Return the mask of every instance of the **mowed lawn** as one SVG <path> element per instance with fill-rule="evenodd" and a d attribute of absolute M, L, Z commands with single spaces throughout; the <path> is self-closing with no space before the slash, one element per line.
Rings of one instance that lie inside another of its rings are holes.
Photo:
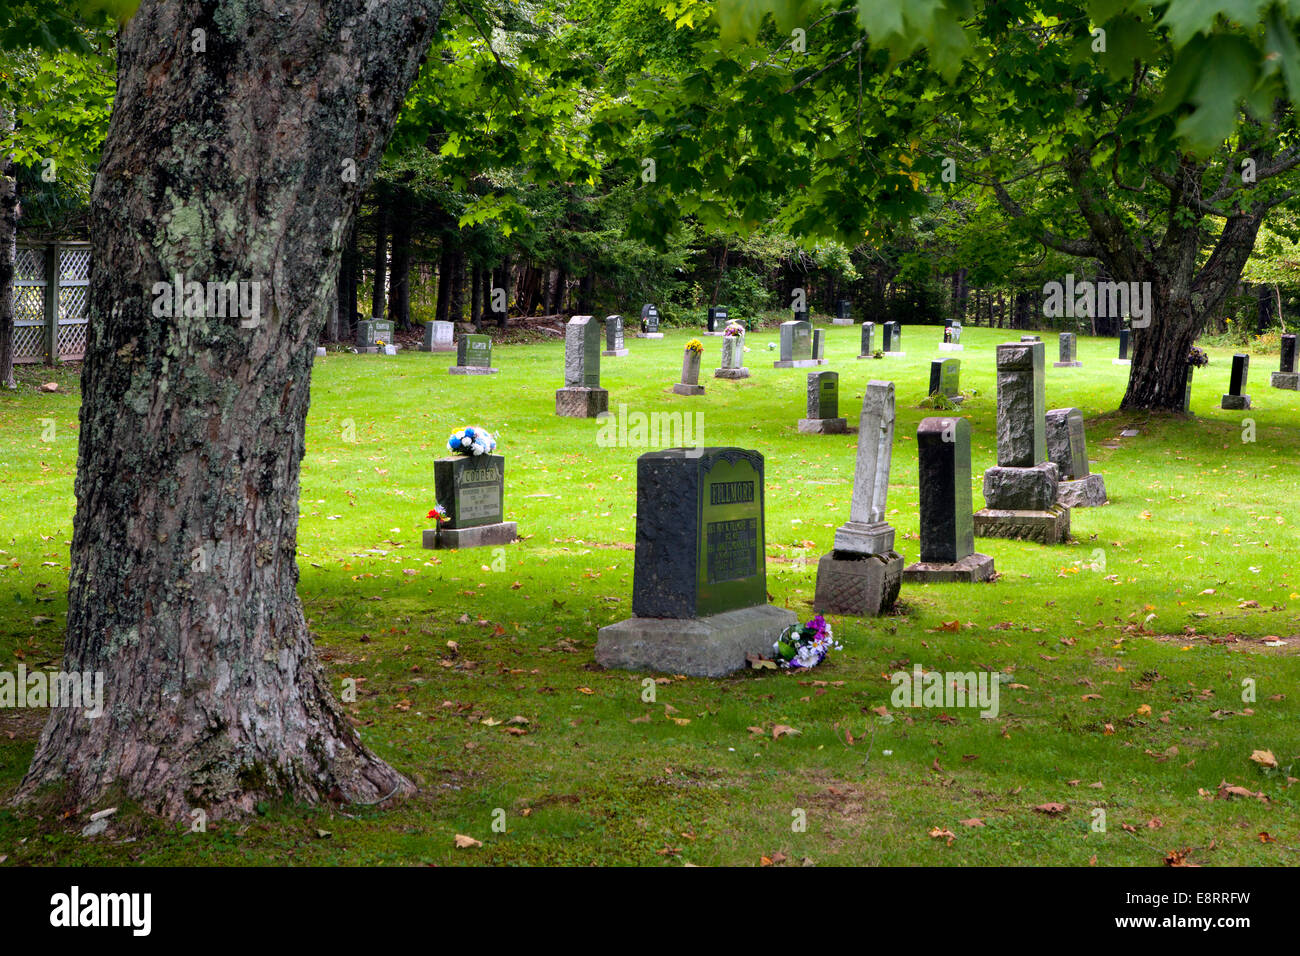
<path fill-rule="evenodd" d="M 1211 348 L 1212 365 L 1196 372 L 1192 419 L 1116 413 L 1129 369 L 1112 365 L 1116 340 L 1080 338 L 1081 369 L 1055 369 L 1056 335 L 1047 334 L 1047 407 L 1079 406 L 1087 419 L 1089 450 L 1113 503 L 1072 513 L 1073 542 L 1055 547 L 977 538 L 1002 575 L 993 584 L 904 586 L 896 614 L 880 619 L 830 618 L 844 649 L 808 675 L 748 671 L 720 681 L 601 670 L 593 660 L 597 628 L 630 615 L 638 447 L 605 447 L 595 421 L 556 418 L 553 391 L 564 383 L 562 342 L 496 347 L 494 376 L 448 376 L 455 355 L 405 352 L 394 358 L 335 353 L 316 362 L 302 483 L 299 593 L 336 686 L 353 677 L 360 692 L 350 708 L 365 742 L 420 784 L 419 796 L 389 809 L 266 804 L 254 818 L 213 822 L 203 834 L 145 819 L 123 804 L 104 836 L 81 837 L 86 819 L 37 818 L 0 809 L 0 864 L 595 864 L 1160 865 L 1170 853 L 1200 865 L 1300 863 L 1300 574 L 1300 395 L 1267 386 L 1277 356 L 1253 358 L 1251 412 L 1220 411 L 1231 351 Z M 713 380 L 721 340 L 704 337 L 704 397 L 672 395 L 688 333 L 672 329 L 662 342 L 628 338 L 629 357 L 601 360 L 612 411 L 700 413 L 705 443 L 759 449 L 766 459 L 768 589 L 773 602 L 810 618 L 817 561 L 849 514 L 856 435 L 801 435 L 807 370 L 773 370 L 775 329 L 747 336 L 749 380 Z M 59 665 L 72 523 L 78 400 L 75 376 L 28 369 L 19 395 L 0 395 L 0 670 Z M 422 551 L 419 538 L 434 500 L 433 465 L 452 429 L 472 423 L 494 431 L 506 460 L 506 510 L 524 538 L 503 550 Z M 893 379 L 899 402 L 888 511 L 906 561 L 918 559 L 916 430 L 941 329 L 906 327 L 904 359 L 857 361 L 859 328 L 826 327 L 828 367 L 840 372 L 841 413 L 855 425 L 868 379 Z M 918 664 L 929 670 L 1007 672 L 997 718 L 981 719 L 973 709 L 894 707 L 889 674 Z M 981 475 L 996 459 L 995 345 L 1019 334 L 968 327 L 960 360 L 973 436 L 974 506 L 982 508 Z M 31 758 L 42 714 L 0 710 L 0 801 L 13 791 Z M 67 394 L 38 394 L 33 384 L 54 378 Z M 456 849 L 458 833 L 483 845 Z"/>

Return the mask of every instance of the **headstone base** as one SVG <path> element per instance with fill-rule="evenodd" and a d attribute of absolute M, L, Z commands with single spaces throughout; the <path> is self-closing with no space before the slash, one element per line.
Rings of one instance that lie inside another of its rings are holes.
<path fill-rule="evenodd" d="M 1112 360 L 1112 364 L 1118 366 L 1131 366 L 1131 359 L 1120 359 L 1116 358 Z"/>
<path fill-rule="evenodd" d="M 714 378 L 731 379 L 742 379 L 750 377 L 750 371 L 744 367 L 739 368 L 721 368 L 715 369 Z"/>
<path fill-rule="evenodd" d="M 964 345 L 960 343 L 940 343 L 938 347 L 939 351 L 953 352 L 958 351 L 964 351 Z"/>
<path fill-rule="evenodd" d="M 696 396 L 705 394 L 705 386 L 696 384 L 694 385 L 682 383 L 675 383 L 671 390 L 676 394 L 690 396 Z"/>
<path fill-rule="evenodd" d="M 778 361 L 774 362 L 774 368 L 793 368 L 812 367 L 826 364 L 826 359 L 803 359 L 799 360 Z"/>
<path fill-rule="evenodd" d="M 1246 395 L 1223 394 L 1221 402 L 1221 408 L 1227 410 L 1247 410 L 1252 408 L 1250 396 Z"/>
<path fill-rule="evenodd" d="M 831 323 L 832 325 L 841 326 L 850 326 L 854 324 L 854 320 L 852 319 L 832 318 Z"/>
<path fill-rule="evenodd" d="M 848 431 L 846 418 L 833 418 L 831 419 L 799 419 L 798 424 L 798 432 L 802 434 L 844 434 Z"/>
<path fill-rule="evenodd" d="M 517 523 L 512 521 L 459 529 L 425 529 L 422 534 L 422 546 L 426 549 L 456 549 L 485 546 L 498 546 L 513 542 L 517 537 Z"/>
<path fill-rule="evenodd" d="M 602 357 L 624 357 L 630 354 L 629 349 L 616 349 L 614 350 L 603 350 L 601 353 Z"/>
<path fill-rule="evenodd" d="M 884 554 L 894 551 L 895 529 L 886 522 L 869 523 L 850 520 L 836 529 L 833 540 L 833 548 L 835 552 L 850 552 L 860 554 Z"/>
<path fill-rule="evenodd" d="M 1038 511 L 1001 510 L 987 508 L 977 512 L 973 516 L 975 537 L 992 537 L 1034 541 L 1045 544 L 1062 543 L 1068 539 L 1070 528 L 1070 510 L 1054 505 L 1050 510 Z"/>
<path fill-rule="evenodd" d="M 995 574 L 994 558 L 978 553 L 973 553 L 954 563 L 935 563 L 917 562 L 905 568 L 903 572 L 903 581 L 909 583 L 977 583 L 992 580 Z"/>
<path fill-rule="evenodd" d="M 607 389 L 573 386 L 556 390 L 556 415 L 563 417 L 593 418 L 608 411 L 608 402 L 609 394 Z"/>
<path fill-rule="evenodd" d="M 903 358 L 906 356 L 906 352 L 888 351 L 883 353 L 884 356 L 890 358 Z"/>
<path fill-rule="evenodd" d="M 660 339 L 664 338 L 664 333 L 653 332 L 655 333 L 637 333 L 635 338 L 646 339 Z"/>
<path fill-rule="evenodd" d="M 705 331 L 700 333 L 701 335 L 706 336 L 715 337 L 720 336 L 724 336 L 726 332 L 720 331 Z"/>
<path fill-rule="evenodd" d="M 861 354 L 856 357 L 860 360 L 867 359 L 876 359 L 879 357 L 874 354 Z"/>
<path fill-rule="evenodd" d="M 452 366 L 448 368 L 448 374 L 463 375 L 474 375 L 497 374 L 499 370 L 494 368 L 479 366 Z"/>
<path fill-rule="evenodd" d="M 400 346 L 357 346 L 356 350 L 358 354 L 385 354 L 394 355 Z M 393 349 L 390 353 L 389 349 Z"/>
<path fill-rule="evenodd" d="M 821 557 L 818 566 L 813 609 L 820 613 L 845 614 L 864 617 L 877 616 L 892 609 L 897 599 L 902 581 L 903 559 L 898 553 L 892 551 L 882 554 L 861 554 L 844 551 L 833 551 Z"/>
<path fill-rule="evenodd" d="M 1071 362 L 1054 362 L 1053 366 L 1058 368 L 1067 367 L 1082 367 L 1082 363 L 1078 361 Z"/>
<path fill-rule="evenodd" d="M 1056 503 L 1059 483 L 1059 470 L 1053 462 L 1043 462 L 1033 467 L 1015 467 L 993 466 L 986 470 L 983 482 L 983 491 L 988 509 L 1003 511 L 1043 511 L 1049 509 Z"/>
<path fill-rule="evenodd" d="M 607 668 L 656 671 L 702 677 L 721 677 L 744 668 L 750 655 L 772 658 L 774 644 L 784 629 L 798 620 L 793 612 L 770 605 L 760 605 L 693 619 L 643 618 L 633 617 L 599 629 L 595 654 L 597 662 Z"/>
<path fill-rule="evenodd" d="M 1290 390 L 1300 390 L 1300 373 L 1275 371 L 1271 373 L 1270 381 L 1270 385 L 1274 388 Z"/>
<path fill-rule="evenodd" d="M 1063 480 L 1058 484 L 1057 504 L 1064 508 L 1102 506 L 1108 502 L 1103 476 L 1099 474 L 1091 474 L 1083 478 L 1072 480 Z"/>
<path fill-rule="evenodd" d="M 457 350 L 456 346 L 452 344 L 427 348 L 423 344 L 418 347 L 418 351 L 427 352 L 456 352 Z"/>

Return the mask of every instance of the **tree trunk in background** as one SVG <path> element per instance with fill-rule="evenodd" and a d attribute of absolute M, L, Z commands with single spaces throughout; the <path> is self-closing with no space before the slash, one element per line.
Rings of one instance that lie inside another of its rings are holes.
<path fill-rule="evenodd" d="M 395 324 L 395 329 L 408 330 L 411 324 L 409 305 L 412 219 L 410 198 L 394 204 L 389 214 L 392 232 L 392 259 L 390 283 L 388 294 L 388 316 Z"/>
<path fill-rule="evenodd" d="M 435 319 L 439 321 L 449 321 L 450 311 L 450 296 L 451 282 L 450 277 L 454 267 L 454 256 L 450 249 L 444 245 L 438 265 L 437 282 L 437 294 L 435 312 Z"/>
<path fill-rule="evenodd" d="M 477 332 L 482 332 L 482 297 L 481 290 L 483 283 L 483 267 L 476 261 L 472 266 L 471 273 L 470 320 Z"/>
<path fill-rule="evenodd" d="M 50 786 L 70 812 L 100 807 L 107 796 L 188 822 L 190 808 L 205 808 L 210 818 L 252 809 L 264 798 L 376 802 L 413 790 L 411 783 L 368 751 L 336 702 L 316 655 L 296 591 L 300 464 L 315 345 L 336 281 L 341 244 L 439 20 L 441 0 L 394 0 L 369 6 L 343 0 L 144 0 L 118 33 L 118 90 L 91 197 L 92 262 L 64 671 L 104 674 L 104 715 L 89 720 L 79 708 L 53 707 L 18 798 L 30 801 Z M 198 282 L 256 281 L 261 304 L 256 316 L 155 318 L 153 307 L 176 273 Z M 197 27 L 207 31 L 207 55 L 188 55 L 188 36 Z M 342 157 L 356 160 L 357 183 L 340 180 Z"/>
<path fill-rule="evenodd" d="M 15 274 L 16 241 L 19 212 L 16 179 L 10 176 L 11 164 L 7 157 L 0 157 L 0 388 L 12 389 L 16 387 L 13 364 L 14 319 L 16 304 L 13 289 Z M 0 112 L 0 129 L 7 129 L 8 123 L 6 115 Z"/>
<path fill-rule="evenodd" d="M 372 292 L 371 317 L 381 320 L 384 316 L 388 262 L 387 254 L 388 214 L 388 198 L 384 189 L 376 189 L 375 199 L 376 207 L 373 219 L 375 241 L 372 265 L 374 280 Z"/>
<path fill-rule="evenodd" d="M 593 273 L 588 273 L 580 278 L 579 289 L 579 299 L 577 310 L 579 314 L 592 314 L 594 307 L 594 277 Z"/>
<path fill-rule="evenodd" d="M 450 320 L 458 323 L 464 320 L 464 300 L 465 258 L 464 253 L 458 250 L 453 253 L 449 297 L 449 306 Z"/>

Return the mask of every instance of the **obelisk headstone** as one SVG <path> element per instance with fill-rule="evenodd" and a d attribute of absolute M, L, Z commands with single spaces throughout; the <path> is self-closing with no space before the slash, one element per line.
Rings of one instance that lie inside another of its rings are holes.
<path fill-rule="evenodd" d="M 984 477 L 985 508 L 975 514 L 974 525 L 976 536 L 1018 538 L 1050 543 L 1063 542 L 1069 535 L 1069 510 L 1057 504 L 1059 473 L 1056 465 L 1046 460 L 1045 422 L 1044 345 L 1041 341 L 1000 344 L 997 349 L 998 465 L 987 470 Z"/>
<path fill-rule="evenodd" d="M 608 410 L 608 391 L 600 386 L 600 325 L 592 316 L 573 316 L 566 326 L 565 347 L 565 387 L 556 391 L 556 414 L 562 417 L 594 418 Z"/>
<path fill-rule="evenodd" d="M 896 602 L 902 577 L 903 559 L 894 549 L 895 531 L 885 520 L 885 515 L 895 418 L 895 392 L 893 383 L 872 380 L 865 389 L 859 425 L 857 453 L 849 521 L 836 530 L 832 551 L 819 560 L 814 605 L 818 612 L 873 616 L 889 611 Z"/>

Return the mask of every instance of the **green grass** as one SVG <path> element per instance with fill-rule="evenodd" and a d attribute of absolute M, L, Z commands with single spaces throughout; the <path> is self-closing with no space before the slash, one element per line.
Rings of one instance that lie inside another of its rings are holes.
<path fill-rule="evenodd" d="M 1048 407 L 1082 407 L 1095 471 L 1104 474 L 1112 504 L 1073 512 L 1073 543 L 1054 547 L 980 538 L 1002 576 L 995 584 L 904 586 L 897 615 L 875 620 L 831 618 L 845 649 L 809 676 L 746 672 L 724 680 L 665 679 L 645 703 L 642 674 L 599 670 L 592 657 L 597 628 L 630 615 L 637 448 L 598 446 L 596 422 L 556 418 L 553 393 L 562 382 L 562 342 L 497 347 L 498 376 L 449 377 L 453 356 L 404 353 L 395 358 L 333 354 L 316 365 L 302 482 L 299 589 L 326 665 L 337 679 L 363 678 L 353 713 L 367 743 L 421 785 L 419 796 L 388 811 L 270 805 L 253 820 L 217 822 L 201 835 L 122 810 L 106 837 L 81 838 L 82 820 L 41 819 L 0 809 L 0 854 L 9 863 L 755 864 L 780 852 L 792 863 L 1158 865 L 1175 849 L 1199 864 L 1295 865 L 1300 842 L 1294 776 L 1300 776 L 1300 570 L 1296 570 L 1300 395 L 1267 387 L 1276 358 L 1255 359 L 1252 412 L 1219 411 L 1231 351 L 1211 348 L 1212 364 L 1196 373 L 1194 419 L 1116 413 L 1128 370 L 1111 365 L 1115 340 L 1083 338 L 1078 369 L 1047 369 Z M 799 436 L 806 372 L 772 369 L 774 331 L 749 335 L 748 381 L 713 380 L 699 399 L 671 395 L 688 332 L 674 330 L 661 342 L 628 337 L 629 357 L 602 360 L 602 379 L 615 409 L 702 412 L 705 442 L 756 448 L 766 456 L 768 587 L 775 602 L 809 618 L 817 561 L 848 514 L 856 436 Z M 78 403 L 75 378 L 29 369 L 18 396 L 0 396 L 0 669 L 58 664 L 66 595 Z M 507 461 L 506 509 L 525 538 L 502 551 L 424 552 L 419 537 L 434 499 L 432 463 L 453 427 L 478 423 L 496 432 Z M 857 361 L 858 328 L 828 328 L 827 358 L 841 376 L 841 412 L 855 422 L 864 384 L 873 376 L 897 382 L 898 417 L 888 515 L 905 560 L 917 559 L 916 427 L 940 330 L 907 327 L 905 360 Z M 1010 670 L 1023 689 L 1003 689 L 1000 716 L 892 707 L 888 674 L 915 664 L 946 671 Z M 972 425 L 976 508 L 982 471 L 996 462 L 994 346 L 1012 333 L 966 328 L 961 380 Z M 0 710 L 0 801 L 14 790 L 32 754 L 41 714 Z M 1269 797 L 1214 799 L 1221 780 Z M 1272 750 L 1281 768 L 1268 771 L 1249 760 L 1253 750 Z M 38 394 L 32 384 L 54 377 L 70 394 Z M 706 338 L 705 369 L 716 367 L 720 340 Z M 481 839 L 482 848 L 455 850 L 455 833 Z M 1091 830 L 1095 807 L 1106 810 L 1106 833 Z M 1244 678 L 1254 679 L 1258 699 L 1242 703 Z M 1056 816 L 1033 809 L 1051 801 L 1068 806 Z M 795 810 L 806 813 L 807 832 L 792 831 Z M 1254 421 L 1255 441 L 1243 441 L 1243 419 Z M 504 810 L 505 833 L 492 830 L 495 810 Z M 41 441 L 47 418 L 55 421 L 54 441 Z M 773 740 L 777 723 L 799 731 Z"/>

